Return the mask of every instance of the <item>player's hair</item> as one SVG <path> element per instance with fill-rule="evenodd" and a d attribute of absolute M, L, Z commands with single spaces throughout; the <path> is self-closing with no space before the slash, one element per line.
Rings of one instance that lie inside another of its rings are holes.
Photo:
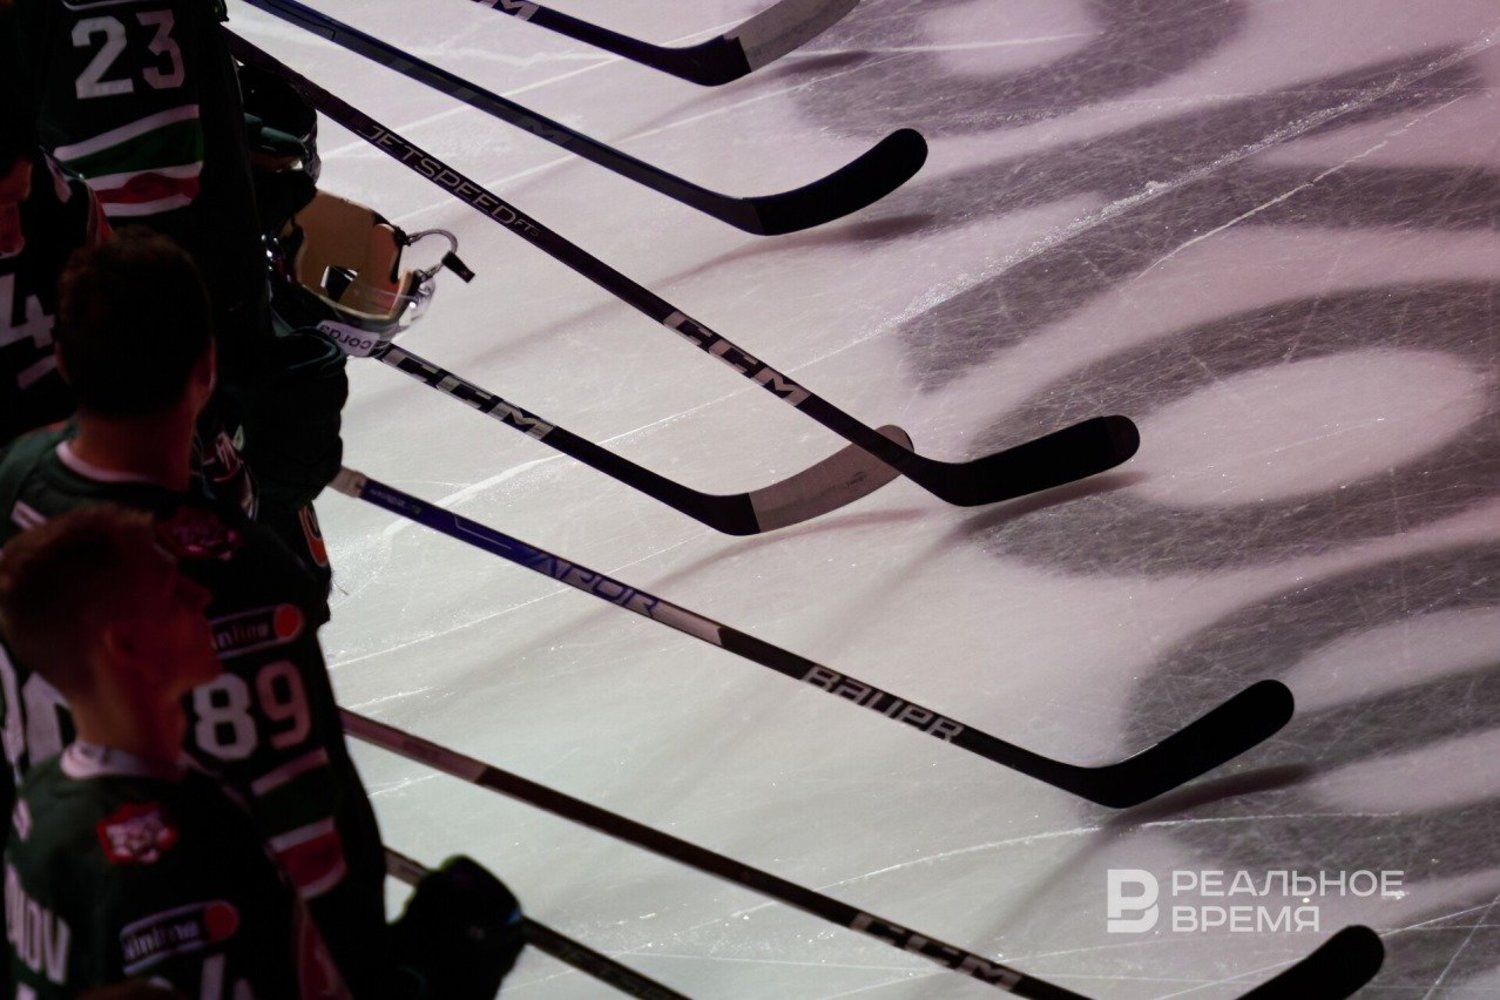
<path fill-rule="evenodd" d="M 109 418 L 164 413 L 181 400 L 194 366 L 201 361 L 212 340 L 213 322 L 208 292 L 193 260 L 173 240 L 139 226 L 121 229 L 111 241 L 74 251 L 60 279 L 55 335 L 62 367 L 81 410 Z"/>
<path fill-rule="evenodd" d="M 102 503 L 61 515 L 12 539 L 0 553 L 0 627 L 11 650 L 27 665 L 66 696 L 86 683 L 89 656 L 102 636 L 104 629 L 132 606 L 153 558 L 156 544 L 152 518 L 146 513 Z"/>

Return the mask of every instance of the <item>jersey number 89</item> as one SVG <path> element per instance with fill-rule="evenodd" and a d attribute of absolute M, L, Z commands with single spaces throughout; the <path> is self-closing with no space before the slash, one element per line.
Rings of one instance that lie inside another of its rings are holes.
<path fill-rule="evenodd" d="M 254 692 L 243 677 L 227 673 L 193 691 L 193 713 L 196 718 L 193 741 L 200 750 L 222 760 L 243 760 L 257 750 L 258 738 L 255 710 L 270 722 L 267 731 L 270 747 L 278 750 L 294 746 L 306 739 L 311 730 L 311 719 L 302 678 L 291 661 L 277 661 L 264 666 L 255 677 Z"/>

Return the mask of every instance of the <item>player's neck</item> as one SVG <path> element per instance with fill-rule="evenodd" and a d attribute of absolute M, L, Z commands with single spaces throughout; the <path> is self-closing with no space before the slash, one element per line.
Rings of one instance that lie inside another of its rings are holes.
<path fill-rule="evenodd" d="M 71 707 L 79 740 L 100 747 L 124 752 L 153 765 L 173 766 L 180 756 L 187 723 L 180 704 L 175 701 L 154 706 L 135 704 L 130 711 L 123 711 L 118 702 L 107 706 L 97 706 L 75 703 Z"/>
<path fill-rule="evenodd" d="M 108 472 L 146 479 L 176 491 L 187 491 L 191 478 L 192 421 L 179 413 L 123 419 L 99 417 L 81 412 L 77 418 L 77 433 L 69 444 L 71 452 L 82 462 Z"/>

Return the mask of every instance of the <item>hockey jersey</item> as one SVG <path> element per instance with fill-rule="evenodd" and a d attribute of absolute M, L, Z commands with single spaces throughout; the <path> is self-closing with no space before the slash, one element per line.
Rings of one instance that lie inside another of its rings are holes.
<path fill-rule="evenodd" d="M 102 239 L 108 228 L 89 189 L 79 177 L 65 173 L 56 161 L 38 149 L 31 158 L 30 196 L 16 206 L 14 231 L 0 234 L 0 442 L 8 441 L 25 431 L 66 418 L 73 411 L 72 399 L 58 372 L 52 349 L 58 278 L 71 252 Z"/>
<path fill-rule="evenodd" d="M 383 853 L 373 811 L 349 756 L 316 630 L 329 618 L 323 590 L 291 552 L 267 530 L 232 505 L 211 503 L 145 482 L 123 480 L 84 466 L 64 448 L 71 427 L 23 436 L 0 455 L 0 544 L 26 528 L 72 509 L 106 501 L 154 513 L 163 544 L 177 554 L 182 571 L 213 594 L 208 611 L 224 676 L 195 690 L 188 703 L 187 752 L 243 794 L 264 838 L 305 899 L 339 965 L 361 996 L 356 977 L 384 936 Z M 3 747 L 18 779 L 58 753 L 71 736 L 63 699 L 45 681 L 0 649 L 0 688 L 4 704 Z"/>
<path fill-rule="evenodd" d="M 317 933 L 246 820 L 216 781 L 186 766 L 165 770 L 118 751 L 77 744 L 30 772 L 21 787 L 5 854 L 5 913 L 11 980 L 19 995 L 41 999 L 77 996 L 82 990 L 134 978 L 163 982 L 198 1000 L 316 1000 L 345 996 Z"/>
<path fill-rule="evenodd" d="M 219 25 L 225 18 L 223 0 L 13 0 L 28 62 L 27 71 L 36 100 L 40 141 L 65 165 L 88 179 L 113 223 L 141 222 L 173 237 L 195 257 L 220 311 L 236 314 L 264 298 L 265 263 L 254 200 L 238 83 Z M 242 348 L 233 338 L 222 346 L 232 353 Z"/>

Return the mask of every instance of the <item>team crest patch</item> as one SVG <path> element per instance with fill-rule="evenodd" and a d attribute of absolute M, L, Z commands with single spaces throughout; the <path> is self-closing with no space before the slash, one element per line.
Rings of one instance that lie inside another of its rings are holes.
<path fill-rule="evenodd" d="M 158 540 L 169 552 L 181 559 L 205 559 L 228 560 L 243 543 L 239 533 L 210 511 L 188 506 L 180 507 L 170 518 L 157 523 Z"/>
<path fill-rule="evenodd" d="M 131 975 L 144 970 L 168 957 L 196 952 L 230 939 L 238 931 L 241 921 L 238 911 L 231 903 L 223 900 L 213 900 L 188 905 L 157 913 L 127 925 L 119 931 L 125 974 Z"/>
<path fill-rule="evenodd" d="M 169 822 L 161 806 L 155 803 L 128 803 L 118 808 L 113 814 L 98 823 L 96 828 L 99 839 L 108 860 L 115 864 L 152 864 L 161 858 L 178 840 L 178 832 Z"/>

